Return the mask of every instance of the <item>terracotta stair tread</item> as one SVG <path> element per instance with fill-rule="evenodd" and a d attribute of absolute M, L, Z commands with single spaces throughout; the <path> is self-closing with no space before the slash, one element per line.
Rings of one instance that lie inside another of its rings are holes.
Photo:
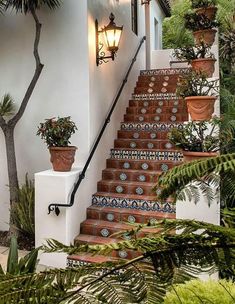
<path fill-rule="evenodd" d="M 120 185 L 135 185 L 137 188 L 137 186 L 148 187 L 155 187 L 153 186 L 157 183 L 153 182 L 145 182 L 135 181 L 131 181 L 125 180 L 127 181 L 117 180 L 107 180 L 103 179 L 98 182 L 99 183 L 103 183 L 107 184 L 114 185 L 118 183 Z"/>
<path fill-rule="evenodd" d="M 81 254 L 73 255 L 68 256 L 69 261 L 70 260 L 82 262 L 85 264 L 88 263 L 99 263 L 112 262 L 116 261 L 116 262 L 120 259 L 108 256 L 97 255 L 93 255 L 88 253 L 79 253 Z"/>
<path fill-rule="evenodd" d="M 116 159 L 117 162 L 118 161 L 135 162 L 140 162 L 142 163 L 147 161 L 144 159 L 130 159 L 122 158 L 124 159 L 119 158 L 121 159 Z M 165 160 L 161 160 L 165 163 L 168 164 L 172 164 L 172 163 L 180 165 L 181 163 L 182 165 L 182 161 Z M 159 163 L 160 161 L 156 159 L 154 160 L 151 159 L 150 161 L 152 162 Z M 180 152 L 180 150 L 171 150 L 169 151 L 172 152 Z M 128 150 L 128 149 L 124 149 L 118 148 L 120 149 L 114 149 L 117 150 Z M 116 160 L 112 158 L 111 158 L 107 159 L 110 160 Z M 167 152 L 170 150 L 168 150 L 164 150 Z M 143 151 L 143 149 L 138 149 L 140 150 Z M 136 150 L 139 150 L 137 149 L 133 149 Z M 134 150 L 132 149 L 130 149 L 130 150 Z M 162 150 L 161 150 L 161 151 L 165 152 Z M 160 150 L 155 150 L 158 151 Z"/>
<path fill-rule="evenodd" d="M 107 237 L 107 238 L 99 236 L 90 235 L 84 234 L 79 234 L 74 240 L 75 243 L 89 243 L 93 245 L 94 244 L 103 244 L 114 243 L 120 241 L 120 240 L 113 238 Z"/>
<path fill-rule="evenodd" d="M 163 213 L 155 211 L 133 210 L 134 209 L 120 208 L 102 207 L 94 206 L 90 206 L 87 210 L 88 212 L 88 218 L 90 218 L 89 216 L 97 216 L 97 214 L 101 215 L 105 214 L 107 221 L 107 215 L 109 214 L 113 214 L 113 221 L 118 221 L 121 219 L 122 222 L 130 222 L 130 219 L 132 222 L 141 223 L 146 223 L 150 220 L 155 219 L 171 218 L 175 218 L 175 214 Z"/>
<path fill-rule="evenodd" d="M 99 229 L 103 228 L 108 229 L 114 229 L 121 232 L 123 231 L 124 232 L 131 230 L 132 230 L 138 227 L 138 225 L 128 224 L 129 223 L 112 222 L 101 220 L 91 219 L 87 219 L 80 224 L 82 225 L 99 227 Z M 161 230 L 161 228 L 157 228 L 147 227 L 142 229 L 141 228 L 141 232 L 146 233 L 153 233 L 157 232 Z"/>
<path fill-rule="evenodd" d="M 136 173 L 143 174 L 143 171 L 131 169 L 123 169 L 111 168 L 107 168 L 102 171 L 104 172 L 114 172 L 121 173 L 125 172 Z M 145 171 L 144 172 L 144 173 L 152 175 L 159 175 L 163 172 L 161 171 L 155 171 L 151 170 L 147 170 Z"/>

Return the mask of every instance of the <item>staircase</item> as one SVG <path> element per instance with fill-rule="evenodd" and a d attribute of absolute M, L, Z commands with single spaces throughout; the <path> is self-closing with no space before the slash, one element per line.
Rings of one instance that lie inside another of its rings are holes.
<path fill-rule="evenodd" d="M 106 244 L 119 241 L 118 239 L 110 236 L 117 232 L 130 230 L 134 227 L 127 223 L 145 223 L 158 219 L 166 218 L 175 219 L 175 205 L 169 200 L 163 203 L 156 201 L 156 195 L 162 190 L 158 188 L 155 194 L 152 189 L 161 173 L 181 163 L 183 155 L 167 140 L 167 134 L 170 128 L 175 127 L 182 128 L 183 122 L 188 120 L 188 115 L 186 107 L 183 102 L 175 96 L 177 81 L 180 74 L 187 73 L 188 69 L 166 69 L 162 70 L 151 70 L 141 71 L 139 78 L 122 123 L 109 158 L 106 167 L 102 173 L 102 180 L 98 182 L 97 191 L 92 197 L 92 204 L 87 210 L 87 218 L 81 225 L 81 233 L 75 239 L 75 244 Z M 114 251 L 112 257 L 98 256 L 87 254 L 68 256 L 68 266 L 75 266 L 95 262 L 102 262 L 120 258 L 130 259 L 138 256 L 138 252 L 122 250 L 118 252 Z M 142 236 L 152 231 L 148 229 L 140 232 Z"/>

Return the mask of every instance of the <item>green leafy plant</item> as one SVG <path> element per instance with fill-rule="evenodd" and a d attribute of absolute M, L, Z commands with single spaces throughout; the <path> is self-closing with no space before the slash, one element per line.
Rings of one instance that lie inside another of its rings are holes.
<path fill-rule="evenodd" d="M 0 114 L 2 117 L 6 117 L 10 116 L 14 114 L 15 108 L 14 102 L 10 94 L 5 94 L 2 99 L 0 103 Z"/>
<path fill-rule="evenodd" d="M 3 270 L 1 266 L 0 271 L 0 278 L 5 276 L 16 276 L 20 275 L 31 274 L 35 272 L 36 270 L 38 254 L 39 248 L 33 250 L 29 253 L 23 257 L 19 259 L 18 254 L 18 249 L 17 240 L 15 236 L 12 236 L 11 239 L 9 252 L 7 261 L 7 265 L 6 274 Z"/>
<path fill-rule="evenodd" d="M 202 8 L 200 7 L 206 8 L 210 6 L 215 6 L 217 4 L 217 0 L 192 0 L 192 8 Z"/>
<path fill-rule="evenodd" d="M 14 206 L 14 209 L 12 213 L 13 221 L 19 231 L 24 235 L 33 239 L 34 239 L 35 235 L 35 220 L 34 216 L 35 204 L 35 197 L 34 199 L 35 194 L 34 185 L 32 181 L 28 179 L 28 177 L 26 174 L 25 181 L 25 182 L 19 189 L 18 197 L 19 199 L 18 203 Z"/>
<path fill-rule="evenodd" d="M 183 75 L 179 77 L 179 80 L 177 86 L 177 90 L 176 92 L 177 96 L 184 98 L 190 96 L 206 96 L 210 95 L 211 96 L 216 95 L 216 93 L 218 89 L 218 80 L 212 80 L 208 81 L 206 75 L 200 72 L 190 71 L 187 75 Z"/>
<path fill-rule="evenodd" d="M 185 20 L 185 28 L 192 31 L 197 31 L 211 29 L 215 28 L 219 26 L 219 24 L 218 22 L 214 20 L 210 20 L 208 17 L 203 14 L 198 14 L 194 12 L 195 13 L 189 13 L 185 14 L 184 18 Z"/>
<path fill-rule="evenodd" d="M 227 131 L 220 132 L 219 128 L 220 128 L 222 122 L 218 117 L 214 117 L 209 121 L 202 121 L 198 122 L 194 121 L 188 123 L 184 125 L 182 129 L 172 128 L 168 134 L 168 137 L 171 143 L 180 148 L 186 151 L 205 152 L 216 152 L 220 150 L 222 145 L 227 145 L 233 138 L 232 133 Z"/>
<path fill-rule="evenodd" d="M 228 31 L 220 35 L 220 43 L 221 41 L 220 48 L 220 57 L 223 61 L 227 62 L 230 67 L 230 72 L 232 72 L 234 68 L 235 62 L 235 28 L 234 30 Z"/>
<path fill-rule="evenodd" d="M 173 304 L 171 303 L 180 304 L 198 304 L 205 303 L 222 304 L 220 303 L 227 304 L 231 304 L 235 302 L 235 284 L 231 281 L 221 280 L 217 281 L 213 280 L 206 281 L 196 280 L 191 281 L 184 284 L 179 284 L 172 287 L 170 292 L 168 292 L 164 300 L 164 304 Z"/>
<path fill-rule="evenodd" d="M 44 123 L 40 123 L 40 125 L 38 128 L 37 135 L 41 137 L 44 140 L 48 147 L 67 147 L 70 143 L 69 138 L 70 140 L 71 135 L 74 134 L 77 129 L 77 128 L 74 122 L 72 121 L 70 116 L 61 118 L 59 116 L 56 120 L 55 118 L 47 119 Z"/>
<path fill-rule="evenodd" d="M 179 48 L 174 50 L 173 56 L 180 60 L 185 60 L 189 62 L 190 63 L 193 61 L 191 60 L 207 58 L 215 59 L 215 58 L 214 54 L 210 52 L 211 47 L 207 45 L 202 41 L 201 41 L 200 45 L 196 45 L 195 47 L 187 46 L 183 46 Z"/>

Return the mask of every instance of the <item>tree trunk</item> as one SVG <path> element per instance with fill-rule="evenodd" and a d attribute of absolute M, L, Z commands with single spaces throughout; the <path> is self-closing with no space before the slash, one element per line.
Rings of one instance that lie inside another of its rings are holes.
<path fill-rule="evenodd" d="M 16 159 L 15 149 L 14 138 L 14 128 L 10 128 L 8 127 L 4 132 L 5 137 L 6 151 L 7 157 L 8 177 L 9 177 L 10 203 L 16 202 L 18 199 L 18 188 L 19 188 L 17 172 Z"/>

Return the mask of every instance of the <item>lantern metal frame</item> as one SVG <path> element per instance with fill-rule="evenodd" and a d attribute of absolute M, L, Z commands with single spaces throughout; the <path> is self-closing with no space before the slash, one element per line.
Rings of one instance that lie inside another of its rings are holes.
<path fill-rule="evenodd" d="M 103 51 L 104 43 L 99 39 L 99 35 L 106 32 L 106 30 L 123 30 L 123 26 L 116 26 L 115 22 L 114 21 L 115 17 L 112 12 L 109 17 L 110 21 L 108 25 L 106 26 L 105 26 L 99 30 L 98 20 L 97 19 L 95 20 L 96 40 L 96 65 L 98 66 L 102 64 L 102 63 L 106 63 L 109 61 L 106 59 L 112 59 L 113 62 L 116 54 L 118 50 L 118 46 L 114 47 L 107 47 L 107 48 L 110 53 L 110 54 L 108 57 L 106 54 L 104 50 Z"/>

